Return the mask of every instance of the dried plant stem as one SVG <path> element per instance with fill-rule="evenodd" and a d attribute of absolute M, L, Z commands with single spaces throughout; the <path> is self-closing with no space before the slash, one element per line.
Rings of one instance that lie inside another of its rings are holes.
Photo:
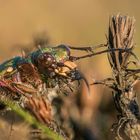
<path fill-rule="evenodd" d="M 114 101 L 116 106 L 117 111 L 119 112 L 119 116 L 118 121 L 116 125 L 113 130 L 114 130 L 116 135 L 115 138 L 117 140 L 122 140 L 126 139 L 133 140 L 140 140 L 140 126 L 139 122 L 140 118 L 139 109 L 137 101 L 137 97 L 132 85 L 129 84 L 133 82 L 127 82 L 132 80 L 130 79 L 125 76 L 129 73 L 127 66 L 129 59 L 132 54 L 131 49 L 131 51 L 127 52 L 129 51 L 124 52 L 118 51 L 108 53 L 108 57 L 110 64 L 112 68 L 114 80 L 115 89 L 113 93 L 114 97 Z M 118 16 L 113 16 L 110 18 L 109 25 L 109 41 L 108 48 L 111 49 L 130 49 L 134 48 L 133 38 L 134 28 L 134 22 L 135 22 L 134 18 L 133 18 L 126 16 L 116 15 Z M 133 70 L 130 71 L 133 73 Z M 132 79 L 133 81 L 136 79 Z M 136 72 L 135 69 L 134 72 Z"/>

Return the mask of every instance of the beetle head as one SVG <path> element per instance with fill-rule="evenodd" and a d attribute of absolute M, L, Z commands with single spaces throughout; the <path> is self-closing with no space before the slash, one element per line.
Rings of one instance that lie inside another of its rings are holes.
<path fill-rule="evenodd" d="M 45 53 L 41 53 L 38 57 L 37 59 L 37 63 L 38 67 L 47 68 L 55 67 L 56 65 L 56 60 L 55 59 L 50 53 L 46 52 Z"/>

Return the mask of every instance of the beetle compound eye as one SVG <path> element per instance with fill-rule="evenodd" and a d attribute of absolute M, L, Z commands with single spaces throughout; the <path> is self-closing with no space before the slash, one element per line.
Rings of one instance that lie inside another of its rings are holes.
<path fill-rule="evenodd" d="M 43 67 L 49 67 L 56 62 L 54 57 L 49 53 L 41 53 L 38 57 L 37 62 L 38 60 L 38 65 L 39 65 Z"/>

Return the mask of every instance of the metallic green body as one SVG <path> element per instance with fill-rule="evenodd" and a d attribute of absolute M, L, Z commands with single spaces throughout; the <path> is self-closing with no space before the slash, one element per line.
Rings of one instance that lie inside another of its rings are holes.
<path fill-rule="evenodd" d="M 25 57 L 18 56 L 6 61 L 0 65 L 0 77 L 2 77 L 7 73 L 7 69 L 10 67 L 12 67 L 14 71 L 15 69 L 16 71 L 17 65 L 21 64 L 25 62 L 27 63 L 31 63 L 34 64 L 34 60 L 38 58 L 39 55 L 45 53 L 49 53 L 55 58 L 56 62 L 59 62 L 57 63 L 61 62 L 63 63 L 65 61 L 69 59 L 68 50 L 68 48 L 67 48 L 62 45 L 62 48 L 61 46 L 55 47 L 49 47 L 38 49 L 38 50 L 31 53 L 24 58 Z M 11 74 L 10 72 L 9 75 Z"/>
<path fill-rule="evenodd" d="M 15 57 L 11 59 L 6 61 L 0 65 L 0 77 L 1 77 L 7 73 L 7 69 L 10 67 L 14 69 L 12 70 L 16 70 L 17 65 L 25 60 L 21 57 L 19 56 L 18 56 L 16 57 Z"/>
<path fill-rule="evenodd" d="M 43 48 L 29 54 L 27 58 L 29 62 L 32 62 L 33 63 L 36 58 L 37 60 L 37 57 L 41 54 L 46 53 L 50 53 L 55 59 L 58 63 L 60 62 L 64 63 L 63 62 L 69 59 L 68 50 L 68 48 L 61 46 L 63 47 L 59 46 L 61 47 L 49 47 Z"/>

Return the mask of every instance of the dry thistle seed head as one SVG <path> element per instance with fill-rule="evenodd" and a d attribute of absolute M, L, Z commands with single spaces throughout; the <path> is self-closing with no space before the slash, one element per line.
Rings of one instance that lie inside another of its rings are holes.
<path fill-rule="evenodd" d="M 127 51 L 128 48 L 133 49 L 134 45 L 133 38 L 134 31 L 134 27 L 135 19 L 133 17 L 123 16 L 119 14 L 116 16 L 112 16 L 109 20 L 109 29 L 108 48 L 111 49 L 118 49 L 116 48 L 126 49 L 126 51 L 124 52 L 118 51 L 112 52 L 108 54 L 110 65 L 111 63 L 112 68 L 118 71 L 119 71 L 123 68 L 126 67 L 129 57 L 131 54 L 131 50 Z"/>
<path fill-rule="evenodd" d="M 113 71 L 114 81 L 113 83 L 115 86 L 114 90 L 113 95 L 115 106 L 119 114 L 118 122 L 114 128 L 115 134 L 115 139 L 126 139 L 127 136 L 127 138 L 132 140 L 136 139 L 136 140 L 140 139 L 140 133 L 139 129 L 136 128 L 136 125 L 140 125 L 139 123 L 140 117 L 139 108 L 138 106 L 136 93 L 133 88 L 135 83 L 138 76 L 137 74 L 140 72 L 139 69 L 130 69 L 129 70 L 128 65 L 131 60 L 129 62 L 128 60 L 131 55 L 135 56 L 135 54 L 131 51 L 134 47 L 133 37 L 134 33 L 134 27 L 135 19 L 128 16 L 122 16 L 118 14 L 117 16 L 113 16 L 110 18 L 109 27 L 109 34 L 108 47 L 111 51 L 108 54 L 109 61 Z M 122 49 L 125 51 L 113 51 L 113 49 L 117 49 L 116 48 Z M 132 61 L 135 65 L 135 60 L 134 62 Z"/>
<path fill-rule="evenodd" d="M 129 58 L 132 55 L 136 56 L 135 55 L 132 51 L 134 47 L 133 37 L 134 33 L 134 26 L 135 20 L 133 17 L 125 16 L 119 14 L 115 16 L 113 16 L 109 19 L 109 23 L 108 42 L 108 48 L 111 50 L 109 54 L 108 52 L 108 56 L 109 62 L 113 70 L 113 73 L 114 79 L 118 89 L 122 90 L 126 90 L 128 86 L 129 87 L 130 87 L 130 83 L 128 82 L 129 80 L 131 81 L 129 77 L 128 78 L 126 81 L 127 70 Z M 115 49 L 122 49 L 122 52 L 121 50 L 117 51 L 112 51 Z"/>

